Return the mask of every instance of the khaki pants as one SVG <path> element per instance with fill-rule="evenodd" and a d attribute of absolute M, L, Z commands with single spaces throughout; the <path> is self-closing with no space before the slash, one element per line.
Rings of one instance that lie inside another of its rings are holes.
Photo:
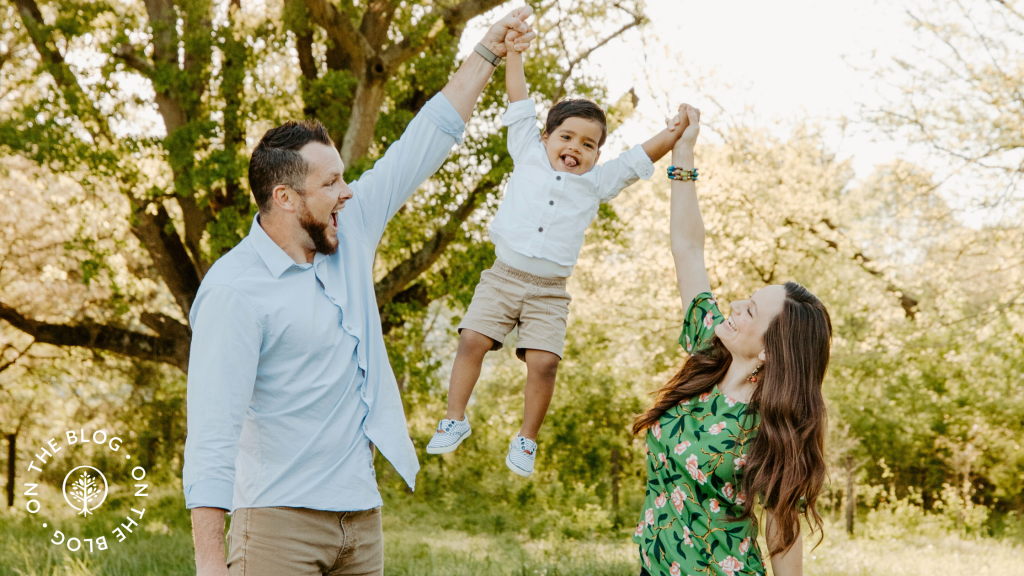
<path fill-rule="evenodd" d="M 232 514 L 228 536 L 228 566 L 231 576 L 383 576 L 383 538 L 380 508 L 365 511 L 347 512 L 331 512 L 300 508 L 273 507 L 269 508 L 239 508 Z"/>
<path fill-rule="evenodd" d="M 494 342 L 492 350 L 502 349 L 505 336 L 518 326 L 517 356 L 525 362 L 525 350 L 532 349 L 550 352 L 561 358 L 563 354 L 569 308 L 572 296 L 565 290 L 567 278 L 545 278 L 536 276 L 509 266 L 500 260 L 496 260 L 490 269 L 483 271 L 469 307 L 458 328 L 459 334 L 464 329 L 469 329 L 488 337 Z"/>

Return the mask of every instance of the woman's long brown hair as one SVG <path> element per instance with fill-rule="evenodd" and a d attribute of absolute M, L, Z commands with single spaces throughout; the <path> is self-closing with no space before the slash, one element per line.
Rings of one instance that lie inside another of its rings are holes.
<path fill-rule="evenodd" d="M 764 336 L 766 361 L 747 409 L 748 415 L 759 414 L 760 420 L 758 430 L 748 454 L 743 476 L 744 493 L 748 494 L 740 520 L 754 517 L 755 495 L 760 496 L 764 507 L 774 513 L 776 531 L 769 542 L 769 555 L 782 554 L 798 540 L 800 509 L 813 530 L 821 530 L 823 522 L 815 507 L 826 473 L 824 446 L 827 424 L 826 408 L 822 394 L 822 385 L 830 355 L 832 328 L 829 314 L 820 300 L 800 284 L 788 281 L 783 309 L 770 324 Z M 634 421 L 632 432 L 636 435 L 654 425 L 669 409 L 683 401 L 712 390 L 725 376 L 732 361 L 731 354 L 716 335 L 708 347 L 690 356 L 679 371 L 657 394 L 654 404 Z"/>

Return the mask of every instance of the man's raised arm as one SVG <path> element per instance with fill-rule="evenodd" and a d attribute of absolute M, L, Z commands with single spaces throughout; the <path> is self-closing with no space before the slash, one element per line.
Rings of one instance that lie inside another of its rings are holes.
<path fill-rule="evenodd" d="M 468 121 L 483 90 L 492 75 L 497 63 L 493 64 L 475 50 L 465 61 L 441 92 L 461 116 L 464 122 Z M 510 29 L 522 35 L 514 41 L 518 44 L 527 44 L 535 38 L 536 34 L 525 21 L 534 11 L 528 5 L 514 10 L 489 28 L 480 43 L 498 58 L 503 58 L 508 54 L 504 38 Z"/>
<path fill-rule="evenodd" d="M 527 6 L 514 10 L 489 28 L 480 43 L 485 50 L 473 50 L 440 93 L 429 101 L 408 126 L 400 139 L 389 147 L 383 158 L 351 185 L 354 193 L 354 207 L 367 234 L 366 239 L 376 245 L 382 235 L 386 224 L 422 183 L 439 169 L 455 144 L 461 143 L 465 125 L 497 65 L 486 56 L 488 51 L 499 59 L 506 55 L 505 34 L 512 29 L 521 34 L 515 43 L 525 44 L 533 40 L 536 35 L 525 21 L 534 11 Z M 350 217 L 343 211 L 342 218 Z"/>

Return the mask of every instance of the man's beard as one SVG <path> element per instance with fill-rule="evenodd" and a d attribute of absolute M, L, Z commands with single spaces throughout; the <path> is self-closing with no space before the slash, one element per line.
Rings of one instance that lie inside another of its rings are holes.
<path fill-rule="evenodd" d="M 328 224 L 316 221 L 304 203 L 298 216 L 300 225 L 307 233 L 314 244 L 316 252 L 328 255 L 332 255 L 337 251 L 338 245 L 338 240 L 336 236 L 332 238 L 327 232 Z"/>

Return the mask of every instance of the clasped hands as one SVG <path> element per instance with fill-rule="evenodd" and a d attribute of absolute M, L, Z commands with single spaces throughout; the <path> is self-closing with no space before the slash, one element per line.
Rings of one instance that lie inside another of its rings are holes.
<path fill-rule="evenodd" d="M 498 56 L 504 58 L 512 51 L 523 52 L 538 35 L 526 21 L 534 13 L 531 6 L 523 6 L 514 10 L 489 28 L 481 43 Z M 683 130 L 675 145 L 676 149 L 692 149 L 699 133 L 700 110 L 686 103 L 680 105 L 676 115 L 666 121 L 667 130 L 671 132 Z"/>

